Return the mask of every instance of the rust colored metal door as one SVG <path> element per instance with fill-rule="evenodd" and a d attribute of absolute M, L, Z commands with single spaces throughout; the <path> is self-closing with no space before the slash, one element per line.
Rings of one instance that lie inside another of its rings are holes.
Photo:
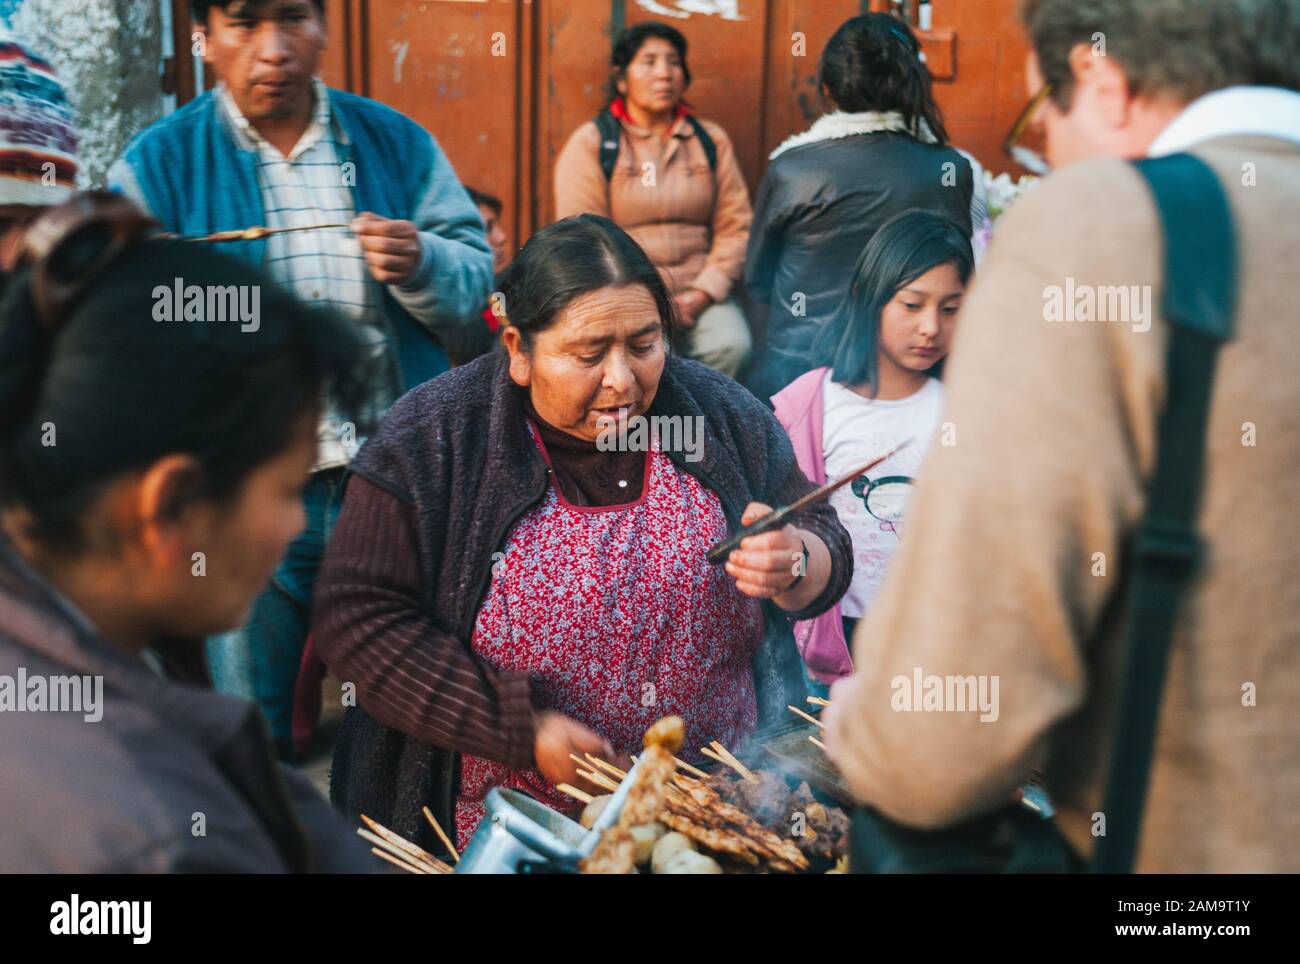
<path fill-rule="evenodd" d="M 787 136 L 805 128 L 823 111 L 816 79 L 818 56 L 834 30 L 847 18 L 864 12 L 896 9 L 895 0 L 325 0 L 330 42 L 321 69 L 327 83 L 381 100 L 425 125 L 446 150 L 463 182 L 502 198 L 506 208 L 504 226 L 516 244 L 553 217 L 553 161 L 572 131 L 595 114 L 606 101 L 612 40 L 625 27 L 650 18 L 672 23 L 688 38 L 693 84 L 687 96 L 697 111 L 727 129 L 752 192 L 756 188 L 769 153 Z M 1025 43 L 1015 16 L 1016 0 L 932 0 L 930 30 L 919 31 L 953 144 L 970 150 L 992 171 L 1012 169 L 999 150 L 1000 140 L 1029 93 L 1024 88 Z M 181 66 L 177 84 L 183 100 L 195 87 Z M 178 9 L 176 36 L 189 37 L 188 17 Z M 917 2 L 906 2 L 902 14 L 916 18 Z"/>

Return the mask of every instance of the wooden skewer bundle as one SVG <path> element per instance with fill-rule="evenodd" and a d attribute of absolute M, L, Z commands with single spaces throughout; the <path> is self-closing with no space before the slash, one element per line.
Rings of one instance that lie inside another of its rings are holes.
<path fill-rule="evenodd" d="M 373 853 L 390 863 L 408 872 L 418 874 L 450 874 L 454 872 L 452 867 L 430 854 L 422 848 L 381 825 L 362 813 L 360 817 L 366 828 L 357 828 L 357 834 L 376 846 L 371 847 Z"/>

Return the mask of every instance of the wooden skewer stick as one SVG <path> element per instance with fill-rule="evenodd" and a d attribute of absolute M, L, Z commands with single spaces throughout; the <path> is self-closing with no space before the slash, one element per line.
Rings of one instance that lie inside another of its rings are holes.
<path fill-rule="evenodd" d="M 598 771 L 586 771 L 579 769 L 576 775 L 612 792 L 618 790 L 618 784 L 609 777 Z"/>
<path fill-rule="evenodd" d="M 414 864 L 405 861 L 377 847 L 372 847 L 371 852 L 390 863 L 409 873 L 416 874 L 429 874 L 432 872 L 420 868 Z"/>
<path fill-rule="evenodd" d="M 717 762 L 729 767 L 729 766 L 724 759 L 710 748 L 708 747 L 701 747 L 701 753 Z"/>
<path fill-rule="evenodd" d="M 411 856 L 431 865 L 440 872 L 448 873 L 453 872 L 451 866 L 440 860 L 420 847 L 381 825 L 364 814 L 359 817 L 373 833 L 388 843 L 401 849 Z"/>
<path fill-rule="evenodd" d="M 824 743 L 813 736 L 809 736 L 808 738 L 810 742 L 825 751 L 826 747 Z"/>
<path fill-rule="evenodd" d="M 603 770 L 620 780 L 624 779 L 627 775 L 626 771 L 619 768 L 588 753 L 586 757 L 588 761 Z"/>
<path fill-rule="evenodd" d="M 819 720 L 811 715 L 800 709 L 791 705 L 788 705 L 788 709 L 809 722 L 813 723 L 819 727 L 824 728 L 824 724 Z"/>
<path fill-rule="evenodd" d="M 734 549 L 738 547 L 745 538 L 766 532 L 785 524 L 787 519 L 805 507 L 828 497 L 839 488 L 850 483 L 880 463 L 893 456 L 909 444 L 911 440 L 907 440 L 895 448 L 843 476 L 809 492 L 792 503 L 774 510 L 740 530 L 728 538 L 711 546 L 705 556 L 710 564 L 722 564 Z"/>
<path fill-rule="evenodd" d="M 192 242 L 225 242 L 247 240 L 259 240 L 270 235 L 293 232 L 349 228 L 349 224 L 338 223 L 334 224 L 319 224 L 273 228 L 260 226 L 216 232 L 205 236 L 180 238 L 180 240 Z"/>
<path fill-rule="evenodd" d="M 830 706 L 830 701 L 827 699 L 815 696 L 807 696 L 807 702 L 818 706 L 825 707 Z"/>
<path fill-rule="evenodd" d="M 593 796 L 567 783 L 561 783 L 556 785 L 556 789 L 565 794 L 576 799 L 585 804 L 591 803 L 594 798 Z"/>
<path fill-rule="evenodd" d="M 364 828 L 357 828 L 356 832 L 364 839 L 390 854 L 410 864 L 423 868 L 425 872 L 434 873 L 434 869 L 429 865 L 418 859 L 402 848 L 368 831 Z"/>
<path fill-rule="evenodd" d="M 735 770 L 741 777 L 748 780 L 752 780 L 756 779 L 753 774 L 733 759 L 729 759 L 715 750 L 709 747 L 704 747 L 700 749 L 703 754 L 731 769 Z"/>
<path fill-rule="evenodd" d="M 439 860 L 436 865 L 417 857 L 408 850 L 362 828 L 357 828 L 357 833 L 369 842 L 410 863 L 424 868 L 431 873 L 448 873 L 452 872 L 450 867 Z"/>
<path fill-rule="evenodd" d="M 701 779 L 707 779 L 708 775 L 703 771 L 686 763 L 675 756 L 674 761 L 679 768 Z"/>
<path fill-rule="evenodd" d="M 440 839 L 448 849 L 453 856 L 456 862 L 459 862 L 460 855 L 450 839 L 441 827 L 428 807 L 424 805 L 422 812 Z"/>
<path fill-rule="evenodd" d="M 746 767 L 723 745 L 719 741 L 715 740 L 711 744 L 712 748 L 722 756 L 725 762 L 739 773 L 748 781 L 756 781 L 757 777 Z"/>
<path fill-rule="evenodd" d="M 570 754 L 570 758 L 581 766 L 598 773 L 597 767 L 610 771 L 617 776 L 619 783 L 626 774 L 622 771 L 612 765 L 599 760 L 588 754 L 588 760 L 574 754 Z"/>

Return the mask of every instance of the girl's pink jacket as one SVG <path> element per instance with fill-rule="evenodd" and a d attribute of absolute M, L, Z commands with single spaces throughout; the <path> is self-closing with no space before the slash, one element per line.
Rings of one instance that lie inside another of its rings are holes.
<path fill-rule="evenodd" d="M 815 485 L 827 482 L 823 448 L 823 382 L 827 369 L 819 367 L 798 378 L 772 398 L 776 416 L 788 433 L 800 468 Z M 812 675 L 825 684 L 851 674 L 852 666 L 849 648 L 844 635 L 840 603 L 834 606 L 816 618 L 795 623 L 794 634 L 799 652 Z"/>

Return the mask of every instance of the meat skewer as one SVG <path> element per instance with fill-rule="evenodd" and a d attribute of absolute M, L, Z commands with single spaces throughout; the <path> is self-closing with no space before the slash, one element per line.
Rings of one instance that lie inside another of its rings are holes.
<path fill-rule="evenodd" d="M 285 227 L 275 227 L 255 226 L 247 228 L 215 232 L 206 236 L 180 237 L 176 239 L 187 242 L 204 242 L 215 243 L 259 240 L 271 235 L 293 232 L 350 228 L 349 224 L 339 223 L 335 224 L 320 224 Z"/>
<path fill-rule="evenodd" d="M 694 841 L 699 847 L 758 872 L 797 873 L 812 869 L 811 860 L 833 859 L 846 843 L 847 819 L 841 811 L 821 805 L 812 796 L 806 784 L 791 792 L 781 775 L 768 771 L 738 770 L 731 764 L 740 762 L 716 741 L 705 753 L 728 768 L 698 779 L 681 772 L 671 772 L 663 788 L 661 810 L 653 819 Z M 591 754 L 584 762 L 592 768 L 579 773 L 614 791 L 619 784 L 616 778 L 606 775 L 623 771 Z M 800 815 L 801 829 L 796 840 L 787 835 L 795 814 Z M 625 850 L 633 843 L 615 838 L 610 842 Z M 650 808 L 643 815 L 650 819 Z"/>
<path fill-rule="evenodd" d="M 585 873 L 633 873 L 635 866 L 636 842 L 631 831 L 633 827 L 654 821 L 665 808 L 667 793 L 666 784 L 676 770 L 674 754 L 680 747 L 684 731 L 684 723 L 680 717 L 670 716 L 660 720 L 647 730 L 644 737 L 644 750 L 633 774 L 627 777 L 631 781 L 614 824 L 603 832 L 594 849 L 579 863 L 580 870 Z"/>
<path fill-rule="evenodd" d="M 715 544 L 708 550 L 706 558 L 710 564 L 721 564 L 745 538 L 767 532 L 782 525 L 799 510 L 826 498 L 839 489 L 894 455 L 909 444 L 909 440 L 839 478 L 825 484 L 801 497 L 794 502 L 773 511 L 744 527 L 728 538 Z"/>

